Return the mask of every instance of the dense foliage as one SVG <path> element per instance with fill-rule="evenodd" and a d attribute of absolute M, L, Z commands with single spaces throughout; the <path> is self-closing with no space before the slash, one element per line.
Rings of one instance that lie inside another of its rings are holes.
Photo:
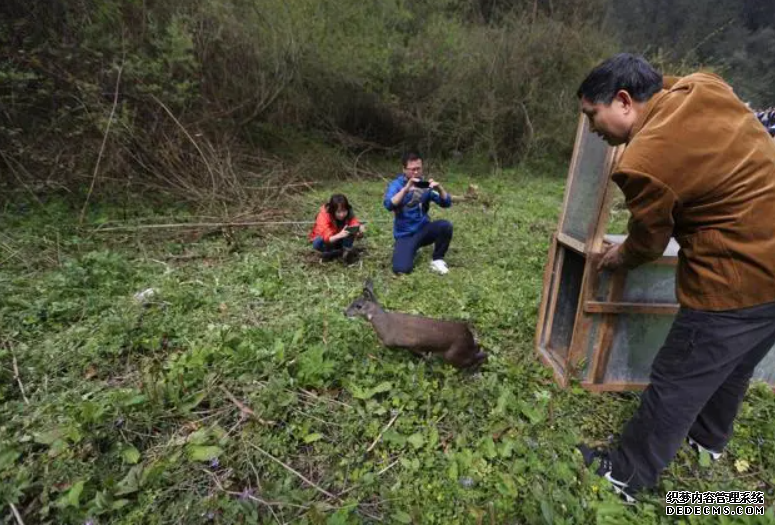
<path fill-rule="evenodd" d="M 574 84 L 597 59 L 614 48 L 602 30 L 602 1 L 556 0 L 549 9 L 537 2 L 499 2 L 451 0 L 402 0 L 374 3 L 357 0 L 221 0 L 32 2 L 9 0 L 0 5 L 0 81 L 2 170 L 16 182 L 45 179 L 49 184 L 79 182 L 86 185 L 96 174 L 102 182 L 136 183 L 140 181 L 191 192 L 198 199 L 215 185 L 221 193 L 256 171 L 266 176 L 279 160 L 299 159 L 313 142 L 329 144 L 332 156 L 345 159 L 364 152 L 392 152 L 409 145 L 444 156 L 478 156 L 494 162 L 514 162 L 529 154 L 567 153 L 574 131 L 575 111 Z M 320 171 L 304 174 L 317 177 L 341 170 L 341 163 L 333 162 Z"/>

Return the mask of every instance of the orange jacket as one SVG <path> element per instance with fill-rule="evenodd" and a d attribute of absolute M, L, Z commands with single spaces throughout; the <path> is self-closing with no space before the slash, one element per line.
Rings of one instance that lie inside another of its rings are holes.
<path fill-rule="evenodd" d="M 331 216 L 327 211 L 324 204 L 320 209 L 316 218 L 315 224 L 307 239 L 311 241 L 318 237 L 322 237 L 323 241 L 327 243 L 330 242 L 330 237 L 340 232 L 347 226 L 360 226 L 358 219 L 354 216 L 345 224 L 341 228 L 337 228 L 336 222 L 332 218 Z"/>

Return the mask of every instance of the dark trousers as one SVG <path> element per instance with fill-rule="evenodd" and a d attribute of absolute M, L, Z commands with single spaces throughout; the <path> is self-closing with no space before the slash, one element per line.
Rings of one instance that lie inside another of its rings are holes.
<path fill-rule="evenodd" d="M 734 421 L 754 370 L 775 343 L 775 302 L 743 309 L 716 312 L 681 309 L 652 365 L 650 384 L 642 394 L 640 406 L 623 431 L 619 447 L 611 453 L 614 479 L 627 482 L 634 491 L 654 486 L 660 473 L 672 459 L 688 435 L 704 447 L 716 451 L 721 451 L 732 436 Z"/>
<path fill-rule="evenodd" d="M 453 226 L 449 221 L 443 220 L 431 221 L 413 235 L 396 239 L 393 253 L 392 264 L 394 273 L 411 273 L 414 266 L 414 257 L 419 248 L 434 243 L 434 248 L 431 260 L 443 259 L 449 247 L 453 233 Z"/>
<path fill-rule="evenodd" d="M 340 251 L 344 248 L 352 248 L 355 237 L 351 235 L 341 240 L 328 243 L 325 242 L 322 237 L 318 236 L 313 239 L 312 244 L 313 248 L 318 251 L 323 253 L 327 252 Z"/>

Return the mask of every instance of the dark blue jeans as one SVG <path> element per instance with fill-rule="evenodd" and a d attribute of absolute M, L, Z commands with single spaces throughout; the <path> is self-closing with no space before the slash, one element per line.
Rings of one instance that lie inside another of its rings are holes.
<path fill-rule="evenodd" d="M 642 393 L 640 406 L 623 431 L 619 447 L 611 453 L 614 479 L 628 483 L 634 491 L 655 485 L 659 475 L 678 451 L 687 435 L 706 448 L 720 452 L 732 436 L 733 424 L 755 368 L 775 343 L 775 302 L 758 306 L 728 311 L 701 311 L 681 308 L 663 345 L 653 360 L 649 387 Z"/>
<path fill-rule="evenodd" d="M 434 244 L 432 260 L 443 259 L 449 247 L 453 233 L 453 225 L 447 220 L 437 220 L 429 223 L 413 235 L 396 239 L 393 254 L 392 264 L 394 273 L 411 273 L 414 266 L 414 257 L 419 248 L 430 244 Z"/>
<path fill-rule="evenodd" d="M 318 251 L 324 253 L 339 250 L 352 248 L 355 238 L 353 235 L 347 237 L 338 241 L 328 243 L 324 242 L 322 237 L 318 236 L 313 239 L 312 244 L 313 248 Z"/>

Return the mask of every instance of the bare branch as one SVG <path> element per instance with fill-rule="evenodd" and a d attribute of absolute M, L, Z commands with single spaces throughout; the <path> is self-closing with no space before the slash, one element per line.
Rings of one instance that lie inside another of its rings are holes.
<path fill-rule="evenodd" d="M 118 72 L 114 94 L 113 103 L 104 134 L 102 143 L 95 166 L 89 190 L 80 215 L 79 224 L 83 224 L 86 210 L 95 185 L 101 160 L 104 152 L 108 136 L 113 120 L 118 100 L 119 89 L 123 68 L 123 63 Z"/>
<path fill-rule="evenodd" d="M 280 460 L 253 443 L 249 443 L 251 447 L 255 448 L 259 452 L 273 461 L 277 463 L 315 489 L 319 492 L 332 499 L 338 500 L 338 497 L 322 488 L 285 463 Z"/>
<path fill-rule="evenodd" d="M 393 417 L 383 430 L 379 434 L 365 452 L 371 452 L 380 440 L 385 432 L 390 428 L 402 412 L 398 411 Z"/>

